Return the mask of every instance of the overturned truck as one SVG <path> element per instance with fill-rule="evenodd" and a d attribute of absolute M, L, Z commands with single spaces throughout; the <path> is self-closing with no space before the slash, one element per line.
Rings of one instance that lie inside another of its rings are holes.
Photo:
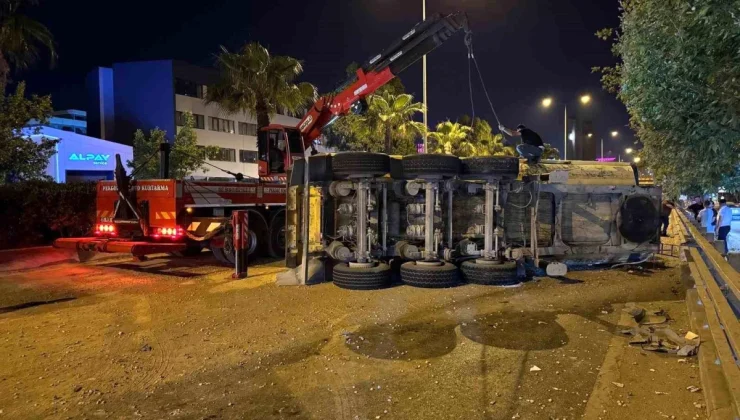
<path fill-rule="evenodd" d="M 366 152 L 348 152 L 331 155 L 318 155 L 297 162 L 290 174 L 286 207 L 286 264 L 293 270 L 280 277 L 278 282 L 303 284 L 331 280 L 338 286 L 350 289 L 370 289 L 386 287 L 398 279 L 408 285 L 420 287 L 450 287 L 463 282 L 490 285 L 515 285 L 533 269 L 545 267 L 553 274 L 563 274 L 566 266 L 586 264 L 602 264 L 644 260 L 658 250 L 660 187 L 640 186 L 636 168 L 627 163 L 606 163 L 579 161 L 546 161 L 532 165 L 514 157 L 485 157 L 463 158 L 447 155 L 423 154 L 398 157 Z"/>

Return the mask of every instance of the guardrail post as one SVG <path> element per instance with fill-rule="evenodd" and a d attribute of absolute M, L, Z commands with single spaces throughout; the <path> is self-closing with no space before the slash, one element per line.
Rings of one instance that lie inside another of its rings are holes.
<path fill-rule="evenodd" d="M 248 252 L 249 246 L 248 242 L 249 238 L 248 231 L 248 212 L 245 210 L 237 210 L 232 213 L 233 241 L 235 252 L 235 269 L 232 278 L 237 279 L 241 279 L 247 277 Z"/>

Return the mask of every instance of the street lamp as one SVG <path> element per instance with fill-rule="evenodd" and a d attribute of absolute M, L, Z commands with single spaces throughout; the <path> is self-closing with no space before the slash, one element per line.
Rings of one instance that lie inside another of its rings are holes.
<path fill-rule="evenodd" d="M 564 151 L 563 160 L 567 160 L 567 144 L 569 139 L 575 143 L 575 133 L 568 134 L 567 125 L 568 118 L 567 115 L 567 105 L 564 105 Z M 552 97 L 546 97 L 541 100 L 541 104 L 543 108 L 549 108 L 553 105 L 554 101 Z M 592 98 L 588 95 L 584 95 L 580 97 L 580 102 L 584 105 L 588 105 Z"/>
<path fill-rule="evenodd" d="M 604 155 L 604 141 L 602 137 L 601 140 L 601 157 L 603 161 Z M 617 137 L 619 133 L 616 131 L 612 131 L 611 133 L 611 137 L 614 138 L 616 138 Z"/>
<path fill-rule="evenodd" d="M 625 151 L 625 153 L 629 155 L 630 154 L 632 154 L 634 150 L 631 148 L 627 148 Z"/>
<path fill-rule="evenodd" d="M 592 133 L 588 133 L 587 136 L 588 138 L 592 138 L 593 136 L 593 134 Z"/>
<path fill-rule="evenodd" d="M 642 160 L 641 159 L 640 157 L 635 157 L 633 161 L 635 162 L 633 163 L 638 163 Z"/>

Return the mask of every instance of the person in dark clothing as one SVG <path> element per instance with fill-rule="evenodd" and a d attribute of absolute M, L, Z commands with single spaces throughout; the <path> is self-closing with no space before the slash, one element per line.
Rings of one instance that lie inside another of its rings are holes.
<path fill-rule="evenodd" d="M 670 218 L 671 211 L 675 208 L 675 204 L 671 201 L 666 199 L 662 203 L 660 216 L 661 222 L 661 236 L 668 236 L 667 230 L 669 226 Z"/>
<path fill-rule="evenodd" d="M 518 145 L 516 149 L 520 156 L 527 159 L 529 163 L 537 163 L 539 162 L 544 151 L 544 143 L 540 136 L 534 131 L 521 124 L 514 130 L 509 129 L 502 125 L 498 125 L 500 130 L 510 136 L 522 138 L 522 144 Z"/>
<path fill-rule="evenodd" d="M 698 218 L 699 212 L 704 209 L 704 206 L 702 202 L 701 197 L 696 197 L 694 202 L 686 208 L 693 213 L 695 220 L 699 219 Z"/>

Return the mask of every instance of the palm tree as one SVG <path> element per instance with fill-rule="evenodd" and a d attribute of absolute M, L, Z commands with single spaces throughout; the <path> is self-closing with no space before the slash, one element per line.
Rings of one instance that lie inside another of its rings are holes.
<path fill-rule="evenodd" d="M 40 58 L 40 46 L 48 50 L 51 64 L 57 59 L 53 37 L 47 27 L 39 22 L 19 12 L 23 4 L 35 5 L 37 0 L 0 0 L 0 91 L 4 92 L 12 64 L 16 70 L 26 69 Z"/>
<path fill-rule="evenodd" d="M 413 133 L 424 134 L 426 131 L 426 126 L 422 123 L 412 120 L 415 114 L 423 112 L 423 104 L 418 102 L 413 102 L 413 96 L 405 93 L 396 95 L 386 90 L 380 94 L 374 95 L 370 98 L 370 107 L 367 118 L 370 119 L 377 117 L 381 123 L 385 138 L 385 153 L 392 154 L 394 134 L 397 136 L 405 136 Z"/>
<path fill-rule="evenodd" d="M 303 112 L 307 106 L 313 103 L 317 97 L 316 86 L 306 82 L 295 83 L 296 78 L 303 72 L 302 63 L 297 59 L 286 56 L 271 56 L 267 49 L 258 43 L 254 42 L 245 45 L 240 51 L 232 53 L 222 46 L 216 65 L 220 72 L 220 77 L 217 83 L 207 88 L 206 103 L 218 103 L 222 109 L 229 113 L 246 112 L 256 116 L 259 129 L 269 125 L 271 117 L 279 113 L 299 114 Z"/>
<path fill-rule="evenodd" d="M 463 157 L 476 155 L 478 151 L 478 147 L 470 141 L 471 127 L 454 122 L 448 120 L 438 124 L 435 132 L 431 132 L 427 135 L 434 140 L 436 144 L 433 150 L 437 153 L 454 154 Z"/>

